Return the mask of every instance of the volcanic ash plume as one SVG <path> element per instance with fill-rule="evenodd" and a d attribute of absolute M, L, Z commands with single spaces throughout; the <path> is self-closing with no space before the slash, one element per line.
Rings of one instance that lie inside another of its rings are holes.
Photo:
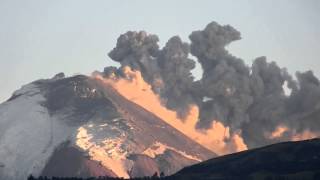
<path fill-rule="evenodd" d="M 184 119 L 181 119 L 175 111 L 168 109 L 162 105 L 159 95 L 155 94 L 150 85 L 144 81 L 140 72 L 138 71 L 133 71 L 127 66 L 123 68 L 123 77 L 119 78 L 115 78 L 115 76 L 108 78 L 104 78 L 98 75 L 97 74 L 96 78 L 102 81 L 107 85 L 111 86 L 119 92 L 122 96 L 146 109 L 162 119 L 169 124 L 192 139 L 206 147 L 214 152 L 221 154 L 231 153 L 232 152 L 246 150 L 247 148 L 243 141 L 239 132 L 231 134 L 230 133 L 229 127 L 225 127 L 221 122 L 215 121 L 213 122 L 211 127 L 207 129 L 200 130 L 196 129 L 196 123 L 197 125 L 199 111 L 197 105 L 190 105 L 189 111 Z"/>
<path fill-rule="evenodd" d="M 153 112 L 170 124 L 207 147 L 218 152 L 223 153 L 245 149 L 282 141 L 309 138 L 319 135 L 320 121 L 320 82 L 314 75 L 312 71 L 302 72 L 297 72 L 296 77 L 292 77 L 285 68 L 281 68 L 274 62 L 268 62 L 266 57 L 257 57 L 251 66 L 245 64 L 243 60 L 232 55 L 226 48 L 230 43 L 241 39 L 241 33 L 229 25 L 220 25 L 213 21 L 202 30 L 195 31 L 189 36 L 191 44 L 184 42 L 177 36 L 170 38 L 164 47 L 160 49 L 158 44 L 159 38 L 155 35 L 148 34 L 144 31 L 136 32 L 129 31 L 118 38 L 116 47 L 109 54 L 110 58 L 120 63 L 121 67 L 106 67 L 102 75 L 108 83 L 112 84 L 122 95 Z M 191 71 L 195 66 L 195 60 L 189 55 L 193 55 L 202 67 L 203 74 L 200 80 L 195 81 Z M 191 122 L 189 114 L 194 114 Z"/>

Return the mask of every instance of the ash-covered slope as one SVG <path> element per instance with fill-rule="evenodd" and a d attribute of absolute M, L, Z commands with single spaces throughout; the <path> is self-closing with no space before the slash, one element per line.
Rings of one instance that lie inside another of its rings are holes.
<path fill-rule="evenodd" d="M 298 179 L 311 180 L 320 178 L 320 138 L 296 142 L 287 142 L 271 145 L 265 147 L 232 154 L 216 158 L 185 168 L 170 178 L 173 179 L 187 179 L 210 180 L 217 179 L 221 180 L 228 179 L 228 180 L 237 179 L 251 180 L 258 179 Z"/>
<path fill-rule="evenodd" d="M 119 95 L 115 90 L 102 84 L 99 80 L 80 75 L 64 79 L 64 74 L 58 74 L 54 78 L 46 80 L 39 80 L 24 86 L 13 94 L 11 98 L 0 106 L 0 179 L 24 179 L 30 174 L 36 175 L 61 176 L 98 176 L 102 175 L 128 177 L 151 175 L 156 172 L 163 172 L 168 175 L 173 173 L 184 167 L 215 156 L 215 154 L 190 139 L 149 112 Z"/>

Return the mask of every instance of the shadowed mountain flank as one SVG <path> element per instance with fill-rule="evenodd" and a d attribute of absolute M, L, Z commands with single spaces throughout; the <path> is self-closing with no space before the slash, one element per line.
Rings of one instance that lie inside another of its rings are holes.
<path fill-rule="evenodd" d="M 320 139 L 313 139 L 297 142 L 287 142 L 271 145 L 256 149 L 249 150 L 242 152 L 223 156 L 206 161 L 193 166 L 187 167 L 178 172 L 174 177 L 178 179 L 201 179 L 205 180 L 218 179 L 255 179 L 272 178 L 303 179 L 308 179 L 312 180 L 315 176 L 319 177 L 320 171 Z"/>

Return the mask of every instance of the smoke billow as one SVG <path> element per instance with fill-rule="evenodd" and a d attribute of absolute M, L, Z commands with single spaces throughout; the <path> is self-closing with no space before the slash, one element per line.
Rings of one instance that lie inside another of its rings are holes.
<path fill-rule="evenodd" d="M 164 106 L 161 100 L 161 97 L 153 91 L 151 85 L 144 80 L 140 71 L 133 71 L 130 67 L 126 66 L 122 68 L 123 76 L 119 77 L 111 75 L 107 79 L 96 73 L 95 78 L 116 90 L 120 94 L 127 99 L 144 108 L 155 115 L 159 117 L 164 121 L 179 131 L 200 144 L 216 153 L 221 154 L 231 153 L 232 152 L 246 150 L 247 146 L 245 145 L 241 136 L 238 132 L 231 133 L 229 127 L 224 126 L 221 122 L 215 121 L 211 124 L 211 126 L 201 130 L 195 128 L 198 121 L 199 113 L 198 107 L 194 105 L 190 105 L 189 111 L 183 119 L 179 115 L 175 110 L 171 110 Z"/>
<path fill-rule="evenodd" d="M 113 73 L 117 75 L 123 74 L 123 68 L 127 66 L 133 68 L 131 69 L 140 71 L 145 81 L 149 83 L 154 91 L 161 95 L 166 105 L 170 108 L 178 110 L 179 115 L 186 116 L 190 104 L 194 102 L 192 94 L 194 79 L 190 71 L 195 68 L 195 62 L 191 59 L 188 58 L 190 46 L 184 42 L 177 36 L 173 37 L 168 41 L 163 49 L 159 50 L 158 41 L 158 37 L 155 35 L 148 35 L 145 31 L 135 32 L 129 31 L 118 38 L 116 47 L 109 53 L 110 58 L 120 63 L 121 67 L 117 69 L 114 67 L 107 67 L 104 71 L 107 76 Z"/>
<path fill-rule="evenodd" d="M 122 35 L 118 38 L 116 47 L 109 53 L 110 58 L 120 63 L 122 67 L 128 66 L 132 68 L 141 72 L 146 81 L 152 84 L 152 82 L 156 77 L 159 71 L 157 63 L 154 57 L 158 54 L 159 48 L 157 43 L 159 40 L 156 35 L 147 35 L 147 33 L 143 31 L 139 32 L 134 32 L 130 31 Z"/>
<path fill-rule="evenodd" d="M 249 117 L 245 112 L 252 103 L 253 100 L 251 94 L 249 75 L 249 69 L 242 60 L 235 57 L 228 53 L 228 51 L 224 48 L 231 42 L 240 39 L 240 33 L 230 26 L 221 26 L 214 22 L 212 22 L 202 31 L 195 31 L 189 36 L 191 41 L 191 53 L 198 58 L 198 60 L 202 67 L 203 71 L 203 78 L 200 80 L 201 84 L 202 94 L 198 94 L 203 98 L 206 97 L 206 100 L 200 103 L 200 125 L 206 126 L 211 123 L 212 119 L 216 119 L 221 121 L 226 125 L 230 126 L 233 130 L 239 128 L 242 123 L 249 121 Z"/>
<path fill-rule="evenodd" d="M 138 32 L 129 31 L 118 38 L 116 47 L 109 54 L 111 59 L 120 63 L 121 67 L 106 67 L 104 71 L 104 77 L 125 77 L 125 70 L 128 66 L 134 71 L 140 71 L 142 77 L 151 87 L 152 91 L 160 97 L 162 102 L 168 109 L 176 111 L 181 119 L 186 118 L 192 106 L 196 105 L 199 110 L 199 118 L 196 125 L 198 129 L 210 129 L 213 124 L 218 122 L 229 128 L 230 134 L 240 134 L 249 148 L 285 140 L 295 140 L 319 135 L 320 121 L 320 82 L 311 71 L 296 73 L 296 78 L 291 76 L 285 68 L 281 68 L 274 62 L 268 62 L 265 56 L 256 58 L 251 66 L 246 65 L 243 60 L 230 54 L 226 48 L 230 43 L 241 39 L 241 33 L 229 25 L 222 26 L 215 22 L 211 22 L 203 30 L 193 31 L 190 36 L 191 44 L 184 42 L 177 36 L 170 38 L 164 47 L 160 49 L 158 43 L 159 39 L 156 35 L 148 34 L 144 31 Z M 203 74 L 200 80 L 195 81 L 191 71 L 195 66 L 195 60 L 190 58 L 192 54 L 202 67 Z M 285 93 L 286 89 L 292 91 L 289 95 Z"/>

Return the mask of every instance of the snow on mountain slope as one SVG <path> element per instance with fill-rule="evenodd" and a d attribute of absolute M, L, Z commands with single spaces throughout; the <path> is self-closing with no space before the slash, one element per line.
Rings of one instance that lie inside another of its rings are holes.
<path fill-rule="evenodd" d="M 196 157 L 194 157 L 185 153 L 175 149 L 176 148 L 170 147 L 168 146 L 159 142 L 156 142 L 142 153 L 152 158 L 154 158 L 158 155 L 165 154 L 163 153 L 167 150 L 171 150 L 174 151 L 183 156 L 189 159 L 194 160 L 199 162 L 203 161 L 202 160 Z"/>
<path fill-rule="evenodd" d="M 3 179 L 24 179 L 27 174 L 31 174 L 40 175 L 41 171 L 45 164 L 47 159 L 50 157 L 55 147 L 68 138 L 73 132 L 72 128 L 65 126 L 54 118 L 50 116 L 47 109 L 41 105 L 41 102 L 45 100 L 44 96 L 40 92 L 40 90 L 35 85 L 31 84 L 25 86 L 20 90 L 15 92 L 13 97 L 17 97 L 15 99 L 0 105 L 0 163 L 4 165 L 0 169 L 0 176 Z"/>
<path fill-rule="evenodd" d="M 124 134 L 121 134 L 120 137 L 112 137 L 112 135 L 103 139 L 94 141 L 93 138 L 97 133 L 95 132 L 89 134 L 87 129 L 81 126 L 78 130 L 77 139 L 76 144 L 85 151 L 87 151 L 90 157 L 94 160 L 102 163 L 102 165 L 111 170 L 118 176 L 121 177 L 129 178 L 128 170 L 132 167 L 132 162 L 126 158 L 128 152 L 126 152 L 124 148 L 120 147 L 126 144 L 125 143 L 123 138 Z"/>
<path fill-rule="evenodd" d="M 186 166 L 215 156 L 215 154 L 190 139 L 165 122 L 139 106 L 122 97 L 114 90 L 101 85 L 99 81 L 80 75 L 68 78 L 58 77 L 47 80 L 39 80 L 27 85 L 15 92 L 8 101 L 0 105 L 0 179 L 17 180 L 23 179 L 30 174 L 39 175 L 57 176 L 61 175 L 70 176 L 83 176 L 106 175 L 124 177 L 133 177 L 151 175 L 158 171 L 167 174 L 171 174 Z"/>

